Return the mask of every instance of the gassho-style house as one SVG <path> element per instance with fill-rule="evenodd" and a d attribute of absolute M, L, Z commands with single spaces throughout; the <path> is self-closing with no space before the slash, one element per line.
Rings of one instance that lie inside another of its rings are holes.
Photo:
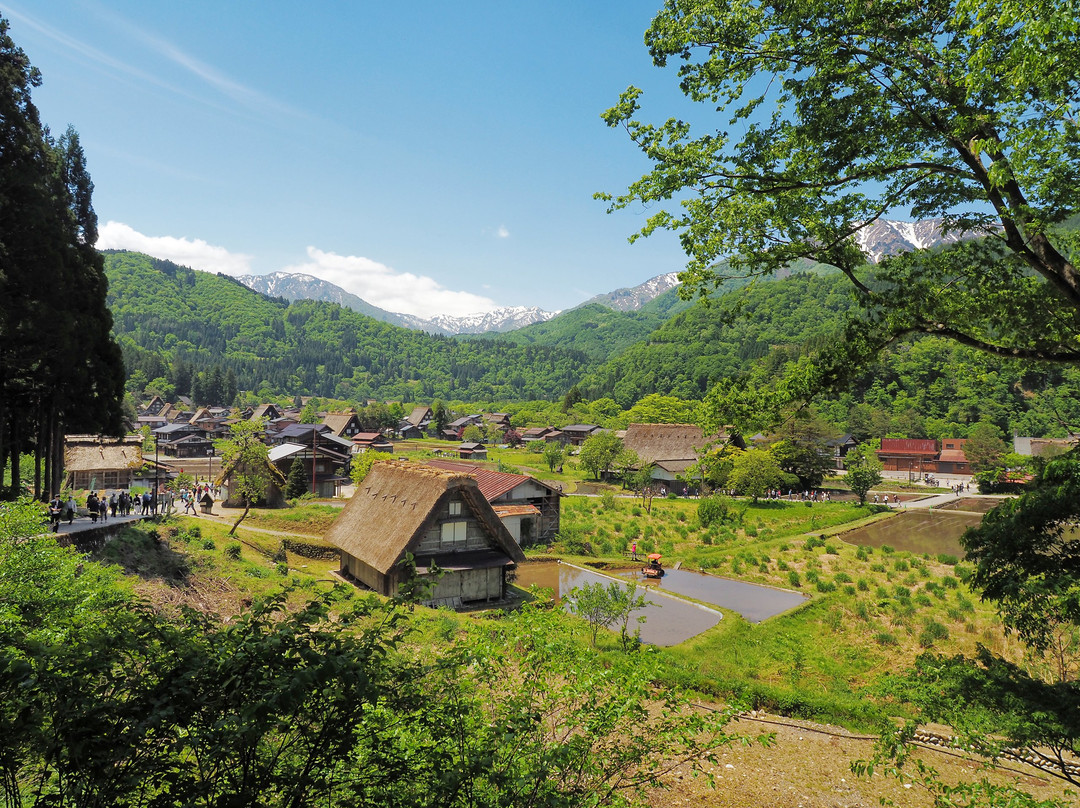
<path fill-rule="evenodd" d="M 387 597 L 396 594 L 413 572 L 403 563 L 408 553 L 413 556 L 416 574 L 424 577 L 433 565 L 442 571 L 423 601 L 429 605 L 457 607 L 467 603 L 503 600 L 507 593 L 507 572 L 526 558 L 481 491 L 476 478 L 464 473 L 397 461 L 375 463 L 324 537 L 341 552 L 341 574 Z"/>

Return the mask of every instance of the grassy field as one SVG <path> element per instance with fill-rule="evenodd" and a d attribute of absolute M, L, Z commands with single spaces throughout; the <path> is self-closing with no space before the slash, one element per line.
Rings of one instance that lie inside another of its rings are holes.
<path fill-rule="evenodd" d="M 1016 660 L 1022 650 L 1004 636 L 998 617 L 965 584 L 971 568 L 946 555 L 932 557 L 850 545 L 830 534 L 845 527 L 888 515 L 852 503 L 734 502 L 728 518 L 704 528 L 697 519 L 698 501 L 655 499 L 649 512 L 637 501 L 611 497 L 567 497 L 563 504 L 562 540 L 552 549 L 581 563 L 610 568 L 630 568 L 623 551 L 635 541 L 639 552 L 661 552 L 666 567 L 675 564 L 743 581 L 799 591 L 811 598 L 803 607 L 754 625 L 730 610 L 716 627 L 669 650 L 672 661 L 693 685 L 719 695 L 742 693 L 752 704 L 784 713 L 823 718 L 865 728 L 877 710 L 866 711 L 864 690 L 884 673 L 904 671 L 923 650 L 971 654 L 978 643 Z"/>
<path fill-rule="evenodd" d="M 670 791 L 654 793 L 651 803 L 659 808 L 688 804 L 805 806 L 870 805 L 885 795 L 905 805 L 929 805 L 928 795 L 905 790 L 896 780 L 861 780 L 848 772 L 849 760 L 873 754 L 869 742 L 846 740 L 837 727 L 799 726 L 798 720 L 824 722 L 873 733 L 885 717 L 905 714 L 905 706 L 878 700 L 867 690 L 885 673 L 906 669 L 917 654 L 930 647 L 943 653 L 971 653 L 977 641 L 1019 659 L 1019 649 L 1008 644 L 993 613 L 979 602 L 964 582 L 969 570 L 957 560 L 854 547 L 824 534 L 873 515 L 873 509 L 846 504 L 738 503 L 726 520 L 704 529 L 698 522 L 696 501 L 656 499 L 648 511 L 638 501 L 616 497 L 570 497 L 563 500 L 564 540 L 552 550 L 583 563 L 611 567 L 628 566 L 620 551 L 630 540 L 646 551 L 649 542 L 672 562 L 745 581 L 795 589 L 811 597 L 803 607 L 754 625 L 728 610 L 718 626 L 678 646 L 660 651 L 668 658 L 668 683 L 695 689 L 709 702 L 741 698 L 746 706 L 797 719 L 795 725 L 747 726 L 747 730 L 777 729 L 777 744 L 769 748 L 754 746 L 727 751 L 715 765 L 715 792 L 702 781 L 673 775 Z M 181 516 L 149 530 L 130 529 L 99 552 L 97 560 L 118 564 L 129 573 L 139 594 L 164 609 L 188 606 L 229 617 L 257 599 L 285 589 L 292 604 L 334 591 L 337 561 L 312 559 L 283 549 L 281 534 L 240 527 L 238 541 L 227 536 L 228 525 Z M 411 641 L 427 656 L 479 616 L 417 608 L 411 619 Z M 307 502 L 286 517 L 258 514 L 260 525 L 304 524 L 306 533 L 327 516 L 326 506 Z M 926 753 L 950 780 L 981 776 L 970 762 Z M 1055 785 L 1027 772 L 1026 785 L 1049 797 L 1061 794 Z M 613 635 L 601 640 L 601 656 L 619 652 Z M 590 641 L 583 623 L 575 633 L 584 645 Z M 352 587 L 339 587 L 336 597 L 355 597 Z M 994 779 L 1016 776 L 1002 771 Z"/>

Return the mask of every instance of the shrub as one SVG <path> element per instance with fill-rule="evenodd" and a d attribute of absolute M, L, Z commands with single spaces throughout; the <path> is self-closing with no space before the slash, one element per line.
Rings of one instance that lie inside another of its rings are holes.
<path fill-rule="evenodd" d="M 202 544 L 203 550 L 215 550 L 216 546 L 215 542 L 211 539 L 206 539 Z"/>
<path fill-rule="evenodd" d="M 880 600 L 887 600 L 890 596 L 888 589 L 882 586 L 878 586 L 875 592 L 875 596 Z"/>
<path fill-rule="evenodd" d="M 788 573 L 788 583 L 793 587 L 797 588 L 801 587 L 801 581 L 799 573 L 795 570 L 790 570 Z"/>
<path fill-rule="evenodd" d="M 919 635 L 918 641 L 921 647 L 926 648 L 932 647 L 936 641 L 947 639 L 949 635 L 947 628 L 943 625 L 933 620 L 928 620 L 923 631 Z"/>
<path fill-rule="evenodd" d="M 809 536 L 804 543 L 803 549 L 807 551 L 811 551 L 818 547 L 824 546 L 825 542 L 821 537 L 815 536 Z"/>
<path fill-rule="evenodd" d="M 869 582 L 864 578 L 860 578 L 857 582 L 857 586 L 858 590 L 864 592 L 869 591 Z"/>
<path fill-rule="evenodd" d="M 289 566 L 285 563 L 278 563 L 276 566 L 276 570 L 278 574 L 283 576 L 287 576 L 289 572 Z"/>
<path fill-rule="evenodd" d="M 832 555 L 839 555 L 839 551 L 838 547 L 834 544 L 830 543 L 825 543 L 825 549 L 826 553 Z"/>
<path fill-rule="evenodd" d="M 869 621 L 871 617 L 869 606 L 865 601 L 858 601 L 855 605 L 854 611 L 856 616 L 861 620 L 865 622 Z"/>
<path fill-rule="evenodd" d="M 849 583 L 853 580 L 847 573 L 843 572 L 838 572 L 834 577 L 834 581 L 839 584 L 842 583 Z"/>
<path fill-rule="evenodd" d="M 874 572 L 882 573 L 886 572 L 886 568 L 884 564 L 876 563 L 871 565 L 870 569 Z"/>
<path fill-rule="evenodd" d="M 228 543 L 224 548 L 224 552 L 226 556 L 232 559 L 238 559 L 241 557 L 242 547 L 241 543 L 237 541 L 233 541 Z"/>
<path fill-rule="evenodd" d="M 786 572 L 789 570 L 789 566 L 783 560 L 779 560 L 777 565 L 777 569 L 782 572 Z"/>
<path fill-rule="evenodd" d="M 811 583 L 816 583 L 821 579 L 817 571 L 810 569 L 805 574 L 806 580 Z"/>
<path fill-rule="evenodd" d="M 820 580 L 815 581 L 815 589 L 820 593 L 830 593 L 836 590 L 836 586 L 831 582 Z"/>
<path fill-rule="evenodd" d="M 958 564 L 959 560 L 956 556 L 946 554 L 937 554 L 937 561 L 942 564 L 950 566 L 954 566 Z"/>
<path fill-rule="evenodd" d="M 608 511 L 614 510 L 616 505 L 613 493 L 609 491 L 605 491 L 601 496 L 601 506 L 603 510 Z"/>
<path fill-rule="evenodd" d="M 952 589 L 957 589 L 959 585 L 958 579 L 951 575 L 947 575 L 942 578 L 941 582 L 944 587 Z"/>
<path fill-rule="evenodd" d="M 898 559 L 894 562 L 893 566 L 895 570 L 901 572 L 905 572 L 909 570 L 910 566 L 908 562 L 902 559 Z"/>
<path fill-rule="evenodd" d="M 888 545 L 883 545 L 881 548 L 882 553 L 887 554 L 891 554 L 895 552 L 895 550 L 892 546 Z"/>
<path fill-rule="evenodd" d="M 891 632 L 880 632 L 875 635 L 875 640 L 879 645 L 886 646 L 894 646 L 898 644 L 897 638 Z"/>

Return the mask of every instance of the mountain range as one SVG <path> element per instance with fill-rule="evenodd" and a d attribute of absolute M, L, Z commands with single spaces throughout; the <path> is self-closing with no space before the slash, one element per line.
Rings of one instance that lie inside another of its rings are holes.
<path fill-rule="evenodd" d="M 433 334 L 445 335 L 505 333 L 550 320 L 561 312 L 546 311 L 537 307 L 509 306 L 463 316 L 439 315 L 429 319 L 384 310 L 334 284 L 304 273 L 273 272 L 265 275 L 247 275 L 236 278 L 240 283 L 258 292 L 288 301 L 309 300 L 333 302 L 386 323 Z M 873 262 L 900 252 L 959 241 L 963 237 L 955 232 L 943 236 L 940 218 L 916 222 L 880 220 L 858 232 L 857 243 Z M 636 286 L 623 288 L 591 298 L 573 309 L 596 304 L 612 310 L 626 312 L 640 311 L 647 304 L 680 285 L 678 273 L 668 272 L 654 277 Z"/>

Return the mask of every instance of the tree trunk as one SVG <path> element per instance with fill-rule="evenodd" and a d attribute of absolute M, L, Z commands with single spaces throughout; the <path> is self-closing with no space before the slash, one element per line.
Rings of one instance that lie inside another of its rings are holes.
<path fill-rule="evenodd" d="M 233 525 L 228 534 L 230 536 L 235 536 L 235 531 L 248 514 L 250 509 L 250 500 L 245 497 L 245 507 L 243 512 Z"/>

